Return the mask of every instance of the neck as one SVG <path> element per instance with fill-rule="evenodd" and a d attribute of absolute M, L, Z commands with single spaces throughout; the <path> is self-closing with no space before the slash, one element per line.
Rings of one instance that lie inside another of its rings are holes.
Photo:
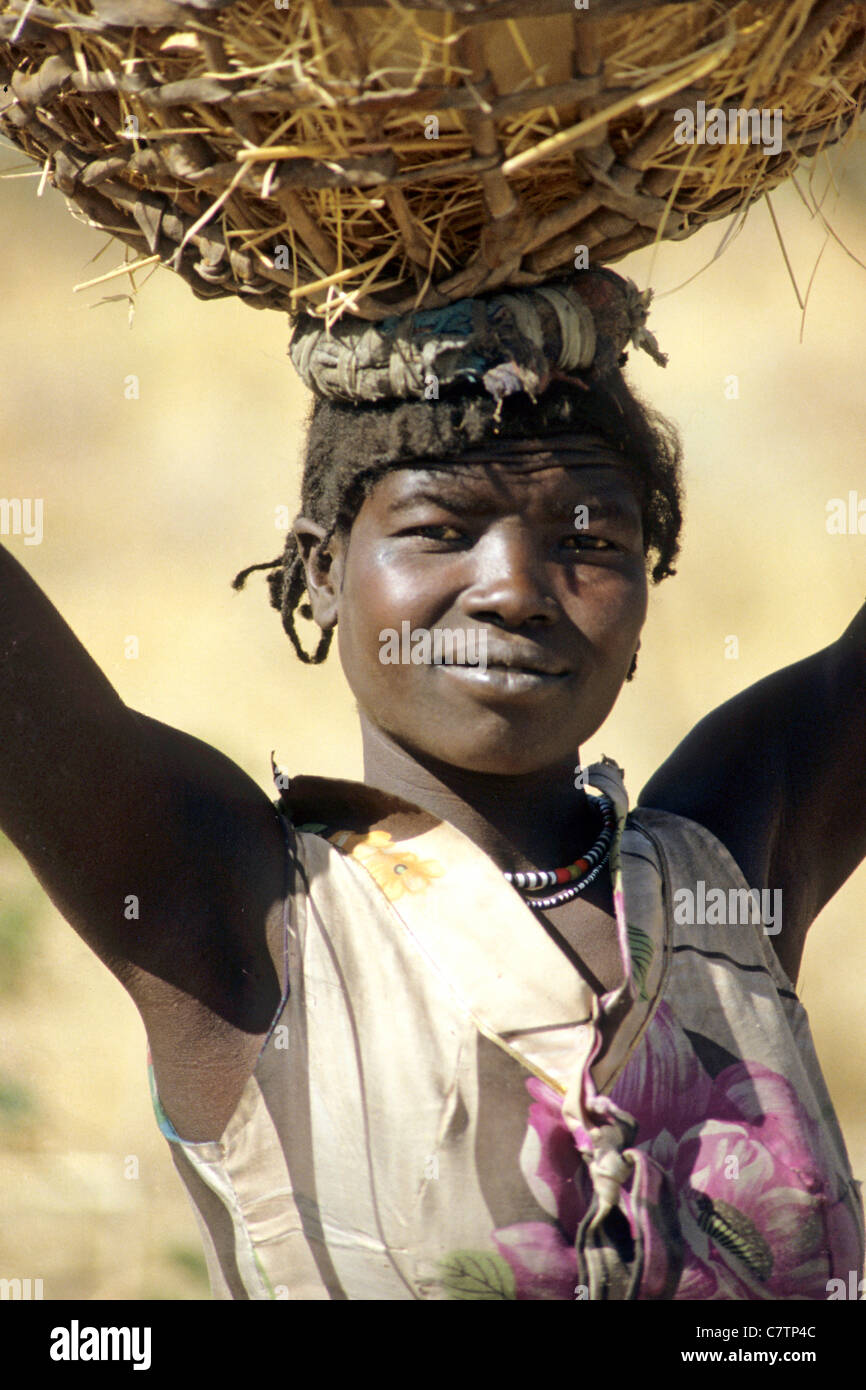
<path fill-rule="evenodd" d="M 579 761 L 579 752 L 565 762 L 526 774 L 510 776 L 472 772 L 406 750 L 361 715 L 366 784 L 399 796 L 458 828 L 504 870 L 563 867 L 593 842 L 599 828 L 583 791 L 574 787 L 574 770 Z"/>

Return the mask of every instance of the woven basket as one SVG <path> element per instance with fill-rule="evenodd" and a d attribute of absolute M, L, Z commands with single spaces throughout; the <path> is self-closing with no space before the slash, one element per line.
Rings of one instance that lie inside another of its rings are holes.
<path fill-rule="evenodd" d="M 332 0 L 273 0 L 99 0 L 41 4 L 14 0 L 0 17 L 1 128 L 90 221 L 134 247 L 138 264 L 168 263 L 203 297 L 236 293 L 255 306 L 375 319 L 505 286 L 535 285 L 574 267 L 576 246 L 585 246 L 594 263 L 609 263 L 659 237 L 683 239 L 707 222 L 746 206 L 789 175 L 799 161 L 843 137 L 859 112 L 866 84 L 866 5 L 826 0 L 793 0 L 761 5 L 701 0 L 663 5 L 653 0 L 542 0 Z M 784 140 L 776 155 L 760 142 L 679 143 L 677 110 L 698 110 L 700 100 L 709 108 L 782 111 Z"/>

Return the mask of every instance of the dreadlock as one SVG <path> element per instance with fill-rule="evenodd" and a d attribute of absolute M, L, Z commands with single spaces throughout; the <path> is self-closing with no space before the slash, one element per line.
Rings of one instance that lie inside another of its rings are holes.
<path fill-rule="evenodd" d="M 682 522 L 681 445 L 676 427 L 638 398 L 618 370 L 602 379 L 558 379 L 532 404 L 524 394 L 499 402 L 471 390 L 450 391 L 439 400 L 384 401 L 373 405 L 355 405 L 317 397 L 309 424 L 301 492 L 301 511 L 324 529 L 323 551 L 336 533 L 347 537 L 366 496 L 386 472 L 409 467 L 441 466 L 468 451 L 501 439 L 536 439 L 572 432 L 595 434 L 620 454 L 629 469 L 641 503 L 645 555 L 653 560 L 651 574 L 654 584 L 673 573 Z M 232 586 L 241 590 L 251 572 L 266 570 L 271 603 L 281 614 L 283 626 L 299 658 L 310 665 L 325 660 L 334 630 L 324 631 L 312 655 L 303 649 L 296 627 L 296 613 L 311 619 L 303 563 L 294 534 L 289 530 L 282 555 L 271 561 L 250 566 L 237 575 Z"/>

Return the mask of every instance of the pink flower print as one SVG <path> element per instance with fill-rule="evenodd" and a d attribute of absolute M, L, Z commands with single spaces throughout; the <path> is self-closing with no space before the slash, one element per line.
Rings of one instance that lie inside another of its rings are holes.
<path fill-rule="evenodd" d="M 573 1180 L 583 1165 L 572 1135 L 562 1116 L 562 1098 L 540 1079 L 532 1077 L 525 1083 L 535 1102 L 529 1109 L 529 1125 L 520 1158 L 521 1169 L 534 1196 L 542 1208 L 555 1218 L 572 1243 L 579 1223 L 586 1210 L 587 1202 L 581 1200 Z"/>
<path fill-rule="evenodd" d="M 515 1297 L 519 1300 L 548 1300 L 571 1301 L 577 1296 L 577 1265 L 574 1245 L 565 1240 L 558 1228 L 543 1222 L 522 1223 L 494 1232 L 493 1239 L 500 1254 L 510 1266 L 515 1278 Z"/>
<path fill-rule="evenodd" d="M 818 1134 L 786 1079 L 757 1064 L 740 1063 L 724 1070 L 716 1079 L 708 1111 L 715 1118 L 694 1126 L 679 1139 L 673 1173 L 680 1218 L 687 1244 L 686 1268 L 676 1296 L 745 1299 L 826 1298 L 826 1284 L 836 1269 L 858 1268 L 861 1256 L 858 1230 L 851 1210 L 837 1198 L 821 1172 L 816 1157 Z"/>
<path fill-rule="evenodd" d="M 862 1265 L 859 1225 L 826 1158 L 819 1125 L 810 1118 L 789 1081 L 760 1063 L 740 1062 L 723 1067 L 713 1079 L 664 1003 L 611 1091 L 609 1100 L 636 1120 L 634 1177 L 621 1191 L 622 1210 L 633 1226 L 642 1226 L 647 1256 L 641 1290 L 644 1297 L 667 1297 L 669 1245 L 682 1238 L 685 1263 L 674 1297 L 679 1300 L 825 1299 L 828 1279 Z M 562 1118 L 560 1097 L 539 1079 L 526 1081 L 533 1100 L 520 1162 L 528 1187 L 551 1221 L 521 1223 L 493 1233 L 498 1250 L 514 1272 L 517 1298 L 572 1299 L 576 1278 L 575 1237 L 592 1197 L 591 1180 L 580 1151 L 589 1153 L 590 1137 L 579 1127 L 570 1130 Z M 656 1229 L 663 1195 L 669 1229 Z M 635 1201 L 641 1188 L 647 1204 Z M 711 1057 L 725 1057 L 717 1047 Z"/>
<path fill-rule="evenodd" d="M 492 1234 L 500 1254 L 507 1260 L 515 1276 L 517 1299 L 572 1299 L 576 1297 L 577 1263 L 575 1244 L 578 1226 L 589 1208 L 593 1194 L 591 1178 L 579 1149 L 590 1152 L 592 1139 L 579 1127 L 574 1133 L 563 1120 L 561 1098 L 540 1080 L 532 1079 L 525 1084 L 535 1098 L 529 1114 L 529 1125 L 521 1154 L 520 1167 L 537 1202 L 553 1219 L 551 1223 L 537 1222 L 520 1223 Z M 639 1225 L 645 1246 L 643 1285 L 647 1297 L 670 1296 L 670 1250 L 655 1223 L 674 1204 L 664 1192 L 670 1183 L 664 1171 L 646 1152 L 636 1153 L 635 1171 L 628 1190 L 622 1192 L 623 1208 L 628 1219 Z M 633 1211 L 633 1196 L 642 1198 L 638 1210 Z"/>
<path fill-rule="evenodd" d="M 551 1222 L 526 1222 L 495 1231 L 493 1238 L 501 1255 L 508 1261 L 515 1275 L 517 1299 L 572 1300 L 575 1296 L 577 1263 L 574 1245 L 578 1225 L 588 1207 L 592 1191 L 572 1134 L 563 1120 L 561 1098 L 540 1079 L 531 1078 L 525 1083 L 535 1102 L 530 1106 L 528 1127 L 520 1157 L 521 1170 L 536 1201 L 552 1218 Z"/>
<path fill-rule="evenodd" d="M 637 1142 L 659 1134 L 661 1130 L 677 1137 L 699 1117 L 705 1114 L 712 1090 L 712 1081 L 699 1061 L 687 1036 L 674 1019 L 669 1005 L 660 1003 L 650 1025 L 610 1092 L 611 1099 L 638 1122 Z"/>

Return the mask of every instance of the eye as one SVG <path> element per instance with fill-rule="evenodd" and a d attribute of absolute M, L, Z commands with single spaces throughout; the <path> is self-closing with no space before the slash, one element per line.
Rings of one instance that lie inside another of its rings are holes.
<path fill-rule="evenodd" d="M 563 538 L 563 543 L 567 549 L 595 551 L 612 550 L 616 549 L 615 545 L 606 538 L 588 535 L 584 531 L 578 534 L 570 533 Z"/>
<path fill-rule="evenodd" d="M 439 523 L 414 526 L 401 531 L 400 535 L 419 535 L 427 539 L 449 542 L 459 541 L 465 539 L 464 533 L 457 527 L 450 523 Z"/>

